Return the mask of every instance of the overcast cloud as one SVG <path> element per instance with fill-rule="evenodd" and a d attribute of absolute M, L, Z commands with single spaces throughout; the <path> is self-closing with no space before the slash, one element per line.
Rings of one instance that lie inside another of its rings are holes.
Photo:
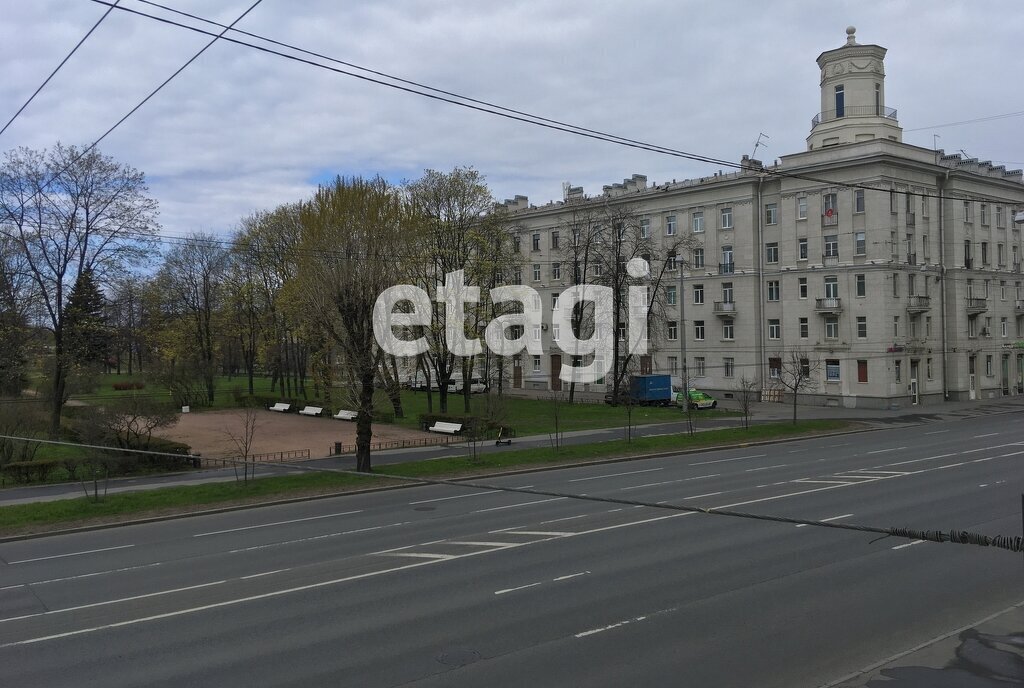
<path fill-rule="evenodd" d="M 886 104 L 897 109 L 908 143 L 931 147 L 936 133 L 941 147 L 1016 168 L 1024 166 L 1024 116 L 936 129 L 932 125 L 1024 111 L 1020 72 L 1024 50 L 1024 4 L 1016 0 L 1001 2 L 670 2 L 452 1 L 361 2 L 265 0 L 237 27 L 367 67 L 532 113 L 666 146 L 729 160 L 751 153 L 760 131 L 771 137 L 757 156 L 767 161 L 802 150 L 819 103 L 817 54 L 844 44 L 846 25 L 856 25 L 858 42 L 887 46 Z M 393 181 L 415 178 L 426 168 L 475 167 L 485 174 L 497 199 L 525 193 L 536 204 L 560 197 L 563 180 L 582 185 L 589 194 L 636 172 L 658 182 L 708 174 L 717 167 L 575 137 L 440 103 L 226 43 L 218 43 L 101 144 L 101 151 L 146 172 L 167 235 L 196 231 L 229 232 L 246 213 L 307 197 L 319 182 L 340 174 L 382 175 Z M 0 139 L 0 149 L 90 143 L 202 46 L 209 38 L 115 10 Z M 106 9 L 90 0 L 0 0 L 0 125 L 7 120 Z M 167 0 L 166 4 L 230 24 L 252 1 Z M 121 0 L 122 6 L 169 16 L 136 0 Z"/>

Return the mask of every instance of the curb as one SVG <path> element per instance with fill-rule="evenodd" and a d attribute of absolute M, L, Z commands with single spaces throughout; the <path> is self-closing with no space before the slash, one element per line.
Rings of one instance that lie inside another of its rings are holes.
<path fill-rule="evenodd" d="M 68 528 L 37 533 L 28 533 L 0 537 L 0 544 L 53 536 L 69 535 L 135 525 L 140 525 L 266 507 L 401 489 L 421 487 L 426 483 L 405 482 L 401 484 L 342 491 L 306 496 L 287 498 L 173 514 Z M 847 430 L 757 441 L 651 453 L 628 456 L 611 457 L 591 460 L 457 476 L 448 480 L 456 482 L 477 480 L 483 477 L 495 478 L 589 466 L 595 466 L 695 454 L 707 451 L 717 451 L 775 444 L 786 442 L 862 433 L 877 430 L 877 428 L 855 428 Z"/>

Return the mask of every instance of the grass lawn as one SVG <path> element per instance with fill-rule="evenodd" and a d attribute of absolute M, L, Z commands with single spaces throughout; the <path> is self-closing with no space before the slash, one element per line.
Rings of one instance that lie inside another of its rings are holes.
<path fill-rule="evenodd" d="M 0 533 L 7 534 L 40 528 L 46 525 L 62 525 L 184 512 L 196 510 L 202 506 L 253 503 L 268 499 L 327 493 L 388 484 L 387 478 L 325 472 L 298 475 L 260 478 L 247 484 L 222 483 L 154 489 L 142 492 L 110 495 L 95 503 L 83 498 L 0 507 Z M 841 430 L 850 424 L 832 419 L 754 426 L 747 430 L 741 428 L 709 431 L 693 435 L 675 435 L 565 447 L 559 451 L 548 448 L 516 450 L 487 454 L 474 459 L 467 457 L 404 463 L 382 467 L 378 472 L 413 477 L 444 477 L 482 475 L 515 467 L 526 467 L 699 448 L 783 438 Z"/>

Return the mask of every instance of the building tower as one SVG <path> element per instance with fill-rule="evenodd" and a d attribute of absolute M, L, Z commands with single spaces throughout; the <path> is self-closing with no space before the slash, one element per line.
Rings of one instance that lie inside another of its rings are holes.
<path fill-rule="evenodd" d="M 807 139 L 808 150 L 816 150 L 825 147 L 878 139 L 902 142 L 902 130 L 898 124 L 896 109 L 885 107 L 884 60 L 887 50 L 879 45 L 859 45 L 855 39 L 855 27 L 847 27 L 847 43 L 842 47 L 822 53 L 817 59 L 821 74 L 821 111 L 813 118 L 811 132 Z"/>

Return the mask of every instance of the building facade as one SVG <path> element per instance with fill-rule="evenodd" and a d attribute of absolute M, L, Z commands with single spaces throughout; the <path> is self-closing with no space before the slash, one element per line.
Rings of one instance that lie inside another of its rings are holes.
<path fill-rule="evenodd" d="M 798 360 L 811 368 L 811 383 L 799 393 L 809 403 L 875 408 L 1024 394 L 1024 277 L 1021 273 L 1024 184 L 1021 171 L 903 143 L 896 110 L 886 105 L 883 47 L 857 44 L 852 26 L 845 45 L 819 55 L 821 102 L 803 152 L 785 156 L 769 167 L 745 156 L 737 171 L 696 179 L 650 185 L 642 174 L 604 188 L 601 195 L 583 198 L 608 207 L 627 205 L 654 242 L 674 240 L 681 232 L 691 234 L 691 249 L 674 264 L 671 279 L 662 285 L 665 325 L 652 331 L 649 354 L 640 365 L 642 372 L 663 372 L 728 398 L 744 380 L 753 381 L 766 398 L 778 398 L 788 367 Z M 561 264 L 568 200 L 582 198 L 582 189 L 566 186 L 564 200 L 534 207 L 522 195 L 504 203 L 519 233 L 523 283 L 536 288 L 545 302 L 574 280 Z M 544 325 L 544 356 L 521 355 L 509 374 L 512 390 L 558 390 L 558 369 L 564 358 L 550 327 Z"/>

